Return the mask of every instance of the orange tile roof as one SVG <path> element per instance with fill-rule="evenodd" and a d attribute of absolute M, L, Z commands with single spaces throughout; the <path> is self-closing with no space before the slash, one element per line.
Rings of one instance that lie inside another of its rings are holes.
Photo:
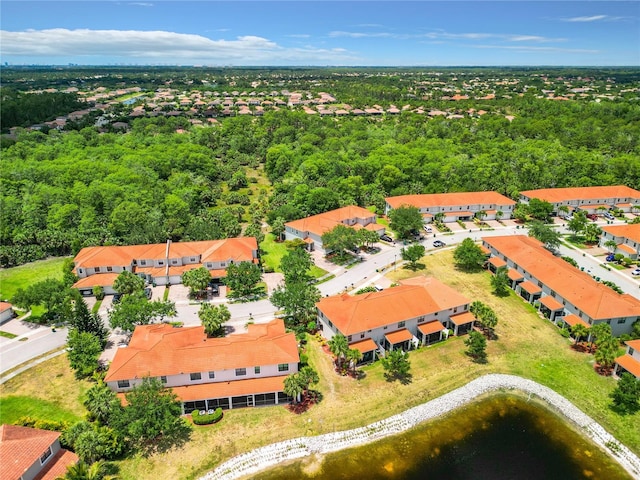
<path fill-rule="evenodd" d="M 74 258 L 75 268 L 81 267 L 88 268 L 104 266 L 131 266 L 134 259 L 162 259 L 201 256 L 200 262 L 237 261 L 253 261 L 253 252 L 258 249 L 255 237 L 240 237 L 219 240 L 188 242 L 170 242 L 168 254 L 166 244 L 133 245 L 129 246 L 103 246 L 85 247 Z"/>
<path fill-rule="evenodd" d="M 547 201 L 551 203 L 556 203 L 574 200 L 593 200 L 609 198 L 634 198 L 640 200 L 640 192 L 624 185 L 616 186 L 571 187 L 563 188 L 555 188 L 521 191 L 521 195 L 531 198 L 536 198 Z"/>
<path fill-rule="evenodd" d="M 393 208 L 397 208 L 403 205 L 408 205 L 422 208 L 440 206 L 482 205 L 487 205 L 491 204 L 500 205 L 515 205 L 516 202 L 497 192 L 493 191 L 483 191 L 479 192 L 466 192 L 446 193 L 405 195 L 385 198 L 386 202 Z M 461 212 L 443 212 L 447 214 L 458 214 Z"/>
<path fill-rule="evenodd" d="M 117 273 L 102 273 L 88 276 L 80 279 L 73 284 L 73 288 L 88 288 L 96 286 L 100 286 L 104 287 L 108 286 L 112 286 L 119 274 Z"/>
<path fill-rule="evenodd" d="M 640 224 L 627 224 L 623 225 L 610 225 L 601 227 L 603 231 L 608 233 L 617 237 L 621 237 L 626 238 L 632 240 L 636 242 L 640 242 Z"/>
<path fill-rule="evenodd" d="M 313 233 L 317 235 L 321 235 L 331 230 L 336 226 L 340 224 L 346 225 L 342 221 L 349 219 L 363 219 L 375 216 L 375 214 L 364 208 L 352 205 L 293 221 L 285 223 L 286 226 L 299 231 Z"/>
<path fill-rule="evenodd" d="M 294 333 L 285 333 L 283 320 L 277 319 L 264 324 L 249 324 L 247 333 L 234 334 L 221 338 L 207 338 L 203 326 L 175 328 L 168 324 L 145 325 L 136 327 L 127 347 L 118 349 L 106 375 L 105 381 L 127 380 L 149 376 L 156 377 L 183 373 L 198 372 L 298 362 L 299 357 Z"/>
<path fill-rule="evenodd" d="M 59 438 L 60 432 L 49 431 L 27 427 L 17 426 L 4 424 L 0 426 L 0 459 L 2 459 L 2 467 L 0 470 L 0 480 L 15 480 L 21 477 L 34 462 L 39 462 L 39 458 L 45 451 L 50 446 Z M 52 459 L 48 462 L 53 464 Z"/>
<path fill-rule="evenodd" d="M 502 259 L 498 257 L 491 257 L 487 262 L 493 265 L 497 268 L 499 268 L 507 265 L 507 263 Z"/>
<path fill-rule="evenodd" d="M 545 306 L 551 311 L 562 310 L 564 307 L 561 303 L 556 300 L 551 296 L 547 295 L 548 296 L 544 296 L 540 299 L 540 303 Z"/>
<path fill-rule="evenodd" d="M 626 252 L 630 254 L 636 254 L 637 252 L 637 250 L 626 244 L 619 244 L 618 243 L 617 248 Z"/>
<path fill-rule="evenodd" d="M 376 292 L 371 292 L 353 296 L 346 294 L 322 298 L 316 305 L 336 326 L 340 332 L 346 336 L 413 318 L 423 316 L 468 304 L 469 300 L 452 288 L 434 278 L 420 277 L 416 277 L 400 281 L 401 285 Z"/>
<path fill-rule="evenodd" d="M 490 250 L 487 248 L 481 245 L 480 248 L 483 254 L 488 255 L 490 254 Z"/>
<path fill-rule="evenodd" d="M 639 361 L 630 355 L 626 354 L 621 356 L 616 359 L 616 363 L 617 363 L 627 371 L 633 375 L 637 378 L 640 378 L 640 361 Z"/>
<path fill-rule="evenodd" d="M 588 210 L 602 208 L 609 209 L 609 205 L 603 204 L 598 205 L 596 204 L 592 204 L 590 205 L 581 205 L 580 204 L 579 209 Z"/>
<path fill-rule="evenodd" d="M 434 321 L 419 325 L 418 326 L 418 330 L 425 335 L 428 335 L 433 333 L 440 332 L 445 329 L 444 325 L 438 321 Z"/>
<path fill-rule="evenodd" d="M 507 273 L 509 278 L 514 281 L 519 280 L 524 278 L 523 274 L 512 268 L 509 268 Z"/>
<path fill-rule="evenodd" d="M 401 329 L 394 332 L 389 333 L 385 334 L 385 337 L 389 342 L 392 345 L 407 341 L 413 339 L 413 334 L 409 330 L 405 329 Z"/>
<path fill-rule="evenodd" d="M 8 302 L 0 302 L 0 312 L 4 312 L 12 308 L 12 304 Z"/>
<path fill-rule="evenodd" d="M 580 324 L 586 327 L 586 328 L 590 328 L 590 325 L 586 322 L 577 316 L 572 314 L 571 314 L 561 317 L 564 321 L 565 322 L 572 327 L 577 324 Z"/>
<path fill-rule="evenodd" d="M 67 466 L 77 463 L 79 459 L 76 454 L 65 449 L 61 449 L 56 453 L 55 457 L 49 460 L 43 470 L 39 474 L 34 477 L 34 480 L 55 480 L 65 475 L 67 471 Z"/>
<path fill-rule="evenodd" d="M 523 281 L 525 282 L 520 283 L 520 287 L 529 293 L 533 295 L 541 292 L 543 290 L 539 286 L 528 281 Z"/>
<path fill-rule="evenodd" d="M 353 349 L 357 349 L 362 354 L 372 351 L 377 350 L 378 346 L 376 344 L 370 337 L 361 341 L 349 344 L 349 348 Z"/>
<path fill-rule="evenodd" d="M 172 391 L 176 394 L 181 401 L 191 401 L 254 394 L 279 392 L 283 390 L 285 376 L 277 376 L 257 378 L 241 380 L 209 383 L 176 387 L 172 387 Z"/>
<path fill-rule="evenodd" d="M 625 344 L 635 350 L 640 350 L 640 339 L 635 339 L 637 340 L 631 340 L 625 341 Z"/>
<path fill-rule="evenodd" d="M 464 312 L 456 315 L 452 315 L 450 318 L 453 323 L 458 326 L 474 322 L 476 319 L 474 315 L 472 313 L 468 312 Z"/>
<path fill-rule="evenodd" d="M 483 242 L 497 250 L 552 290 L 595 320 L 622 317 L 635 317 L 640 316 L 640 301 L 629 294 L 618 294 L 607 286 L 597 282 L 586 273 L 579 270 L 563 260 L 555 256 L 543 247 L 542 243 L 535 239 L 524 235 L 483 237 Z"/>

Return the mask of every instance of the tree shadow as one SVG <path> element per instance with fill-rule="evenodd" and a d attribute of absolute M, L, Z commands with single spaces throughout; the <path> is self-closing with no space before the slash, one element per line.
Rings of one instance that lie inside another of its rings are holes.
<path fill-rule="evenodd" d="M 413 263 L 409 263 L 403 266 L 403 269 L 408 270 L 414 271 L 421 270 L 426 268 L 425 264 L 421 262 L 417 262 Z"/>
<path fill-rule="evenodd" d="M 384 375 L 386 381 L 390 383 L 395 381 L 399 381 L 402 385 L 408 385 L 412 383 L 412 374 L 408 373 L 404 375 L 393 374 L 385 372 Z"/>
<path fill-rule="evenodd" d="M 322 393 L 316 390 L 309 390 L 300 402 L 294 403 L 290 403 L 286 408 L 293 413 L 298 414 L 304 413 L 310 409 L 313 405 L 318 404 L 322 401 L 324 397 Z"/>
<path fill-rule="evenodd" d="M 157 453 L 165 453 L 175 448 L 180 448 L 187 444 L 191 438 L 192 428 L 186 419 L 180 418 L 180 422 L 176 421 L 176 423 L 170 427 L 168 432 L 157 440 L 148 443 L 139 447 L 139 451 L 143 457 L 148 457 Z"/>

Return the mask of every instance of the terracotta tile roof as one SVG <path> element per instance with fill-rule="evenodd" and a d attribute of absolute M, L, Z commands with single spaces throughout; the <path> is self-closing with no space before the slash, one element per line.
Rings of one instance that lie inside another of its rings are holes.
<path fill-rule="evenodd" d="M 130 266 L 134 260 L 143 259 L 159 259 L 193 257 L 201 256 L 200 260 L 202 263 L 224 261 L 253 261 L 253 251 L 258 249 L 255 237 L 241 237 L 218 240 L 187 242 L 170 242 L 168 254 L 166 244 L 158 244 L 123 246 L 99 246 L 83 248 L 74 259 L 75 267 L 82 267 L 89 268 L 103 266 Z"/>
<path fill-rule="evenodd" d="M 279 392 L 283 390 L 285 376 L 277 376 L 240 380 L 228 382 L 220 382 L 174 387 L 171 389 L 175 393 L 181 401 L 190 401 L 254 394 Z"/>
<path fill-rule="evenodd" d="M 507 265 L 507 263 L 502 259 L 498 257 L 491 257 L 487 262 L 493 265 L 497 268 L 503 267 Z"/>
<path fill-rule="evenodd" d="M 640 224 L 626 224 L 624 225 L 610 225 L 601 227 L 603 231 L 615 236 L 616 237 L 621 237 L 629 239 L 636 242 L 640 242 Z"/>
<path fill-rule="evenodd" d="M 625 341 L 625 344 L 635 350 L 640 350 L 640 339 L 635 339 L 637 340 L 631 340 Z"/>
<path fill-rule="evenodd" d="M 509 268 L 507 273 L 509 278 L 514 281 L 519 280 L 524 278 L 523 274 L 512 268 Z"/>
<path fill-rule="evenodd" d="M 203 326 L 175 328 L 168 324 L 145 325 L 136 327 L 127 347 L 118 349 L 106 375 L 105 381 L 127 380 L 149 376 L 175 375 L 182 373 L 198 372 L 298 362 L 299 357 L 294 333 L 285 333 L 283 320 L 274 320 L 265 324 L 249 324 L 247 333 L 230 335 L 222 338 L 207 338 Z"/>
<path fill-rule="evenodd" d="M 619 244 L 618 243 L 617 248 L 626 252 L 630 254 L 636 254 L 637 252 L 637 250 L 626 244 Z"/>
<path fill-rule="evenodd" d="M 371 292 L 353 296 L 346 294 L 322 298 L 315 306 L 346 336 L 413 318 L 423 316 L 468 304 L 469 300 L 452 288 L 433 278 L 418 277 L 399 281 L 401 285 L 376 292 Z"/>
<path fill-rule="evenodd" d="M 552 311 L 562 310 L 564 307 L 563 305 L 552 297 L 547 295 L 548 296 L 544 296 L 540 299 L 540 303 Z"/>
<path fill-rule="evenodd" d="M 622 367 L 637 378 L 640 378 L 640 362 L 636 359 L 629 355 L 625 354 L 626 355 L 621 356 L 616 359 L 616 363 Z"/>
<path fill-rule="evenodd" d="M 474 315 L 470 312 L 466 312 L 455 315 L 452 315 L 450 318 L 453 323 L 458 326 L 470 323 L 475 322 L 476 319 Z"/>
<path fill-rule="evenodd" d="M 286 223 L 286 226 L 299 231 L 313 233 L 320 236 L 340 224 L 345 220 L 354 218 L 361 219 L 369 218 L 375 216 L 375 214 L 364 208 L 357 206 L 347 206 L 341 208 Z"/>
<path fill-rule="evenodd" d="M 570 314 L 565 316 L 561 317 L 568 325 L 572 327 L 577 324 L 580 324 L 586 327 L 586 328 L 590 328 L 590 325 L 586 322 L 577 316 L 572 314 Z"/>
<path fill-rule="evenodd" d="M 0 459 L 2 459 L 2 467 L 0 470 L 0 480 L 15 480 L 21 477 L 34 462 L 39 461 L 40 456 L 59 438 L 61 432 L 57 432 L 5 424 L 0 426 Z M 48 462 L 51 463 L 53 459 Z"/>
<path fill-rule="evenodd" d="M 640 201 L 640 192 L 624 185 L 616 186 L 571 187 L 563 188 L 554 188 L 522 191 L 520 194 L 529 198 L 536 198 L 547 201 L 551 203 L 558 203 L 573 200 L 593 200 L 611 198 L 634 198 Z"/>
<path fill-rule="evenodd" d="M 610 207 L 608 205 L 604 204 L 596 205 L 598 204 L 592 204 L 590 205 L 581 205 L 580 204 L 579 209 L 588 210 L 594 209 L 596 210 L 599 208 L 604 208 L 608 211 Z"/>
<path fill-rule="evenodd" d="M 363 354 L 372 351 L 377 350 L 378 346 L 376 344 L 370 337 L 361 341 L 349 344 L 349 348 L 359 350 Z"/>
<path fill-rule="evenodd" d="M 39 474 L 34 477 L 34 480 L 55 480 L 65 475 L 68 465 L 77 463 L 79 459 L 76 454 L 65 449 L 61 449 L 56 453 L 55 457 L 49 460 L 43 470 Z"/>
<path fill-rule="evenodd" d="M 480 248 L 483 254 L 488 255 L 490 255 L 490 250 L 484 246 L 482 245 L 480 245 Z"/>
<path fill-rule="evenodd" d="M 4 312 L 12 308 L 12 304 L 8 302 L 0 302 L 0 312 Z"/>
<path fill-rule="evenodd" d="M 393 208 L 397 208 L 403 205 L 409 205 L 421 208 L 439 206 L 483 205 L 515 205 L 516 202 L 497 192 L 493 191 L 485 191 L 481 192 L 468 192 L 446 193 L 407 195 L 388 197 L 384 200 Z M 447 214 L 458 214 L 461 212 L 443 212 Z"/>
<path fill-rule="evenodd" d="M 445 329 L 444 325 L 438 321 L 434 321 L 424 324 L 418 325 L 418 330 L 425 335 L 429 335 L 430 334 L 439 332 Z"/>
<path fill-rule="evenodd" d="M 533 294 L 541 293 L 542 291 L 541 287 L 533 283 L 528 281 L 523 281 L 525 282 L 520 283 L 520 287 L 526 291 L 530 294 L 535 295 Z"/>
<path fill-rule="evenodd" d="M 80 279 L 72 285 L 75 288 L 90 288 L 96 286 L 100 286 L 104 287 L 108 286 L 112 286 L 119 273 L 102 273 L 88 276 Z"/>
<path fill-rule="evenodd" d="M 385 337 L 389 342 L 392 345 L 407 341 L 413 339 L 413 334 L 409 330 L 405 329 L 401 329 L 394 332 L 389 333 L 385 334 Z"/>
<path fill-rule="evenodd" d="M 607 286 L 597 282 L 586 273 L 579 270 L 563 260 L 555 256 L 543 247 L 542 243 L 535 239 L 524 235 L 483 237 L 484 244 L 491 246 L 552 290 L 595 320 L 621 317 L 640 316 L 640 301 L 629 294 L 618 294 Z"/>

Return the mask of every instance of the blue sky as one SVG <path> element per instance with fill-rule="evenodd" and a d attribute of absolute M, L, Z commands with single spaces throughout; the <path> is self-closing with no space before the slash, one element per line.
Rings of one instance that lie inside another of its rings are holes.
<path fill-rule="evenodd" d="M 302 65 L 325 66 L 488 66 L 539 65 L 594 66 L 640 65 L 640 1 L 406 1 L 194 1 L 57 1 L 1 0 L 0 5 L 0 62 L 16 65 L 29 64 L 135 65 L 290 66 Z"/>

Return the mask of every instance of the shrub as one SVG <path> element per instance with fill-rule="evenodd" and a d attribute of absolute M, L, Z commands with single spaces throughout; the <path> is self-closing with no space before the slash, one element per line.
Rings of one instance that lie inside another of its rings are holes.
<path fill-rule="evenodd" d="M 209 413 L 201 415 L 199 410 L 193 410 L 192 415 L 192 419 L 194 424 L 199 425 L 206 425 L 215 423 L 221 420 L 223 416 L 223 411 L 219 406 L 213 413 Z"/>
<path fill-rule="evenodd" d="M 27 416 L 23 416 L 14 422 L 14 425 L 29 427 L 43 430 L 56 431 L 61 432 L 65 430 L 70 426 L 69 422 L 49 420 L 45 420 L 37 419 Z"/>
<path fill-rule="evenodd" d="M 96 300 L 103 300 L 105 296 L 104 288 L 101 286 L 94 286 L 92 290 L 93 295 L 96 297 Z"/>
<path fill-rule="evenodd" d="M 300 363 L 303 365 L 307 365 L 309 357 L 308 354 L 304 353 L 300 353 Z"/>

